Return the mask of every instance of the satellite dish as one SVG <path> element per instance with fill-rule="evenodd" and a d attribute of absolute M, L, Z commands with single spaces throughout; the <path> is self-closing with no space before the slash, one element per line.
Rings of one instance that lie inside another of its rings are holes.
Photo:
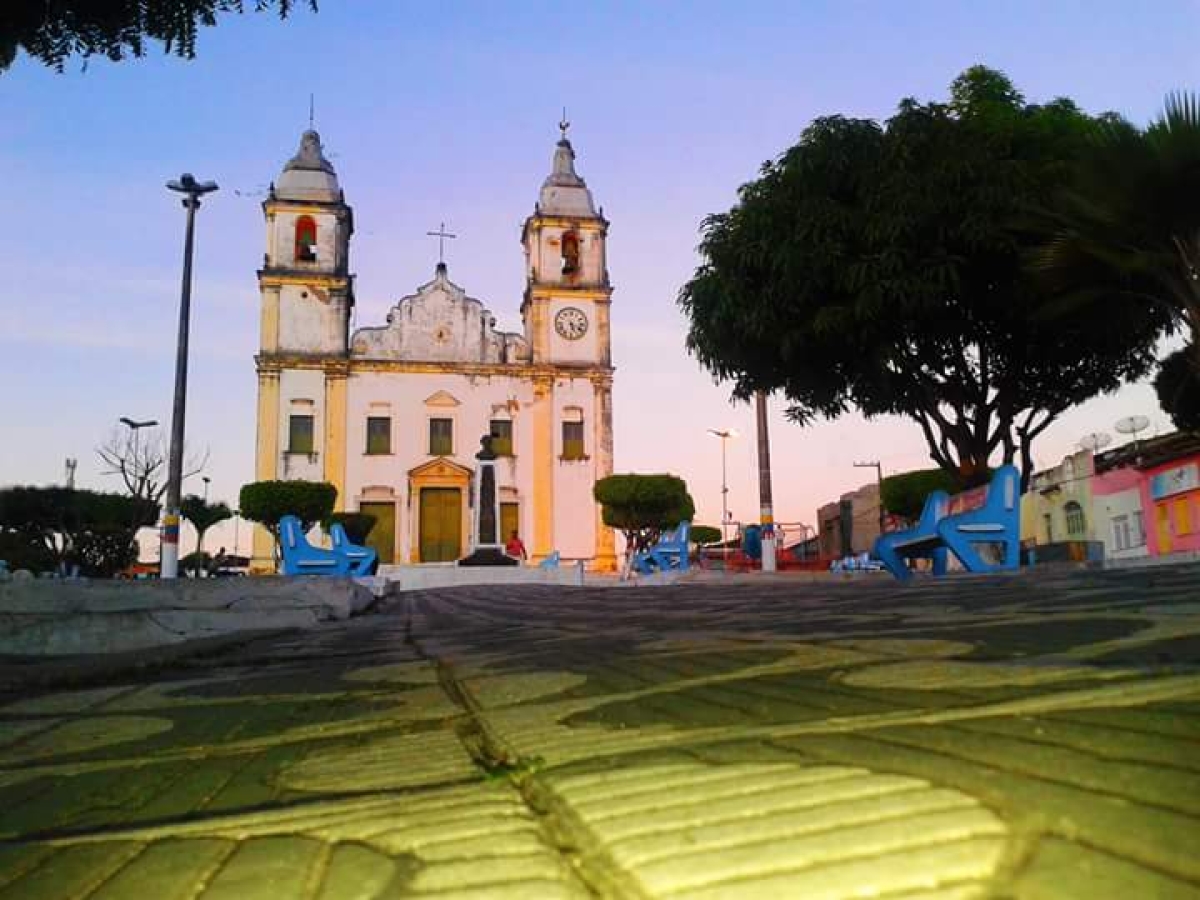
<path fill-rule="evenodd" d="M 1110 435 L 1106 433 L 1091 433 L 1080 439 L 1077 446 L 1094 453 L 1111 443 L 1112 439 Z"/>
<path fill-rule="evenodd" d="M 1146 416 L 1138 415 L 1123 418 L 1116 423 L 1114 427 L 1117 432 L 1124 434 L 1130 434 L 1134 436 L 1136 441 L 1136 435 L 1141 431 L 1146 429 L 1149 425 L 1149 420 Z"/>

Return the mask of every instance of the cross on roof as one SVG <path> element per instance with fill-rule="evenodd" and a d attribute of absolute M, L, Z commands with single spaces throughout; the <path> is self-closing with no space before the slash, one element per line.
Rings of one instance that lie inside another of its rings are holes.
<path fill-rule="evenodd" d="M 439 265 L 444 265 L 444 242 L 446 238 L 454 239 L 458 236 L 445 231 L 445 222 L 439 224 L 439 231 L 428 231 L 426 236 L 435 236 L 439 238 Z"/>
<path fill-rule="evenodd" d="M 563 107 L 563 113 L 558 126 L 560 129 L 562 141 L 567 139 L 567 132 L 571 124 L 567 117 L 567 112 L 566 107 Z"/>

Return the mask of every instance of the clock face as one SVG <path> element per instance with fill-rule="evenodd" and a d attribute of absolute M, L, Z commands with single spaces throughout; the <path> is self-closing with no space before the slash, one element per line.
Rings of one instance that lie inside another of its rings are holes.
<path fill-rule="evenodd" d="M 560 310 L 555 317 L 555 327 L 558 334 L 568 340 L 578 340 L 586 334 L 588 327 L 588 321 L 586 315 L 576 307 L 567 307 Z"/>

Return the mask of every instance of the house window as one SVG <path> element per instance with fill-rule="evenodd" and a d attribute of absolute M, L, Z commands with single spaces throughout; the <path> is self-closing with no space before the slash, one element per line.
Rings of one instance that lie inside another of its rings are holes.
<path fill-rule="evenodd" d="M 575 273 L 579 270 L 579 235 L 573 231 L 567 231 L 562 236 L 561 242 L 562 254 L 562 274 L 567 275 Z"/>
<path fill-rule="evenodd" d="M 491 420 L 489 428 L 492 439 L 492 449 L 499 456 L 513 456 L 512 420 Z"/>
<path fill-rule="evenodd" d="M 1114 545 L 1115 550 L 1120 551 L 1128 549 L 1132 546 L 1129 519 L 1127 515 L 1122 515 L 1113 517 L 1112 521 Z"/>
<path fill-rule="evenodd" d="M 1068 535 L 1072 537 L 1079 537 L 1084 535 L 1086 530 L 1085 516 L 1081 506 L 1077 502 L 1071 501 L 1064 505 L 1064 511 Z"/>
<path fill-rule="evenodd" d="M 314 450 L 314 416 L 305 414 L 292 414 L 289 421 L 289 437 L 288 452 L 295 454 L 312 454 Z"/>
<path fill-rule="evenodd" d="M 1043 520 L 1046 538 L 1046 543 L 1053 543 L 1054 539 L 1053 526 L 1053 519 L 1050 513 L 1045 513 L 1043 516 Z"/>
<path fill-rule="evenodd" d="M 581 460 L 585 458 L 584 447 L 584 423 L 580 421 L 563 421 L 562 426 L 562 460 Z"/>
<path fill-rule="evenodd" d="M 387 455 L 391 453 L 391 417 L 383 417 L 371 416 L 367 418 L 366 449 L 367 455 Z"/>
<path fill-rule="evenodd" d="M 312 262 L 316 261 L 317 226 L 315 220 L 309 216 L 301 216 L 296 220 L 295 233 L 295 260 L 299 262 Z"/>
<path fill-rule="evenodd" d="M 429 454 L 436 456 L 447 456 L 453 453 L 453 420 L 448 418 L 430 418 L 429 423 Z"/>
<path fill-rule="evenodd" d="M 1143 517 L 1143 513 L 1140 509 L 1133 512 L 1133 536 L 1134 542 L 1131 546 L 1144 546 L 1146 543 L 1146 536 Z"/>

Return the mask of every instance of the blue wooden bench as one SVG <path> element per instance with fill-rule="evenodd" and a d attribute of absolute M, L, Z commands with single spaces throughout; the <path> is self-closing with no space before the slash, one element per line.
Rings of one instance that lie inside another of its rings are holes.
<path fill-rule="evenodd" d="M 680 522 L 679 527 L 661 535 L 657 543 L 644 552 L 635 554 L 631 566 L 641 574 L 650 574 L 657 570 L 662 571 L 673 569 L 686 572 L 689 567 L 689 552 L 688 541 L 690 533 L 690 522 Z"/>
<path fill-rule="evenodd" d="M 906 580 L 912 576 L 904 559 L 919 557 L 932 558 L 934 575 L 946 574 L 947 552 L 953 552 L 968 572 L 985 573 L 1019 568 L 1019 474 L 1015 467 L 1006 464 L 995 471 L 984 502 L 979 508 L 951 515 L 946 515 L 949 499 L 945 492 L 935 490 L 927 499 L 918 523 L 912 528 L 883 535 L 876 541 L 874 553 L 897 579 Z M 979 553 L 977 544 L 998 544 L 1003 548 L 999 562 L 986 562 Z"/>
<path fill-rule="evenodd" d="M 308 542 L 299 519 L 291 514 L 281 518 L 279 524 L 279 535 L 282 560 L 282 574 L 290 576 L 310 574 L 338 576 L 347 576 L 350 572 L 351 561 L 345 555 L 335 551 L 313 546 Z"/>
<path fill-rule="evenodd" d="M 945 575 L 947 563 L 947 549 L 937 532 L 938 522 L 945 517 L 949 501 L 948 493 L 939 490 L 933 492 L 927 497 L 917 524 L 911 528 L 882 535 L 875 542 L 873 554 L 893 576 L 902 581 L 912 577 L 906 562 L 908 558 L 932 558 L 934 575 Z"/>
<path fill-rule="evenodd" d="M 538 563 L 538 569 L 556 569 L 560 566 L 561 556 L 559 551 L 555 550 Z"/>
<path fill-rule="evenodd" d="M 352 576 L 359 577 L 373 575 L 378 552 L 373 548 L 357 545 L 351 542 L 345 532 L 343 525 L 338 521 L 331 525 L 329 532 L 333 550 L 347 558 L 350 565 L 349 572 Z"/>

